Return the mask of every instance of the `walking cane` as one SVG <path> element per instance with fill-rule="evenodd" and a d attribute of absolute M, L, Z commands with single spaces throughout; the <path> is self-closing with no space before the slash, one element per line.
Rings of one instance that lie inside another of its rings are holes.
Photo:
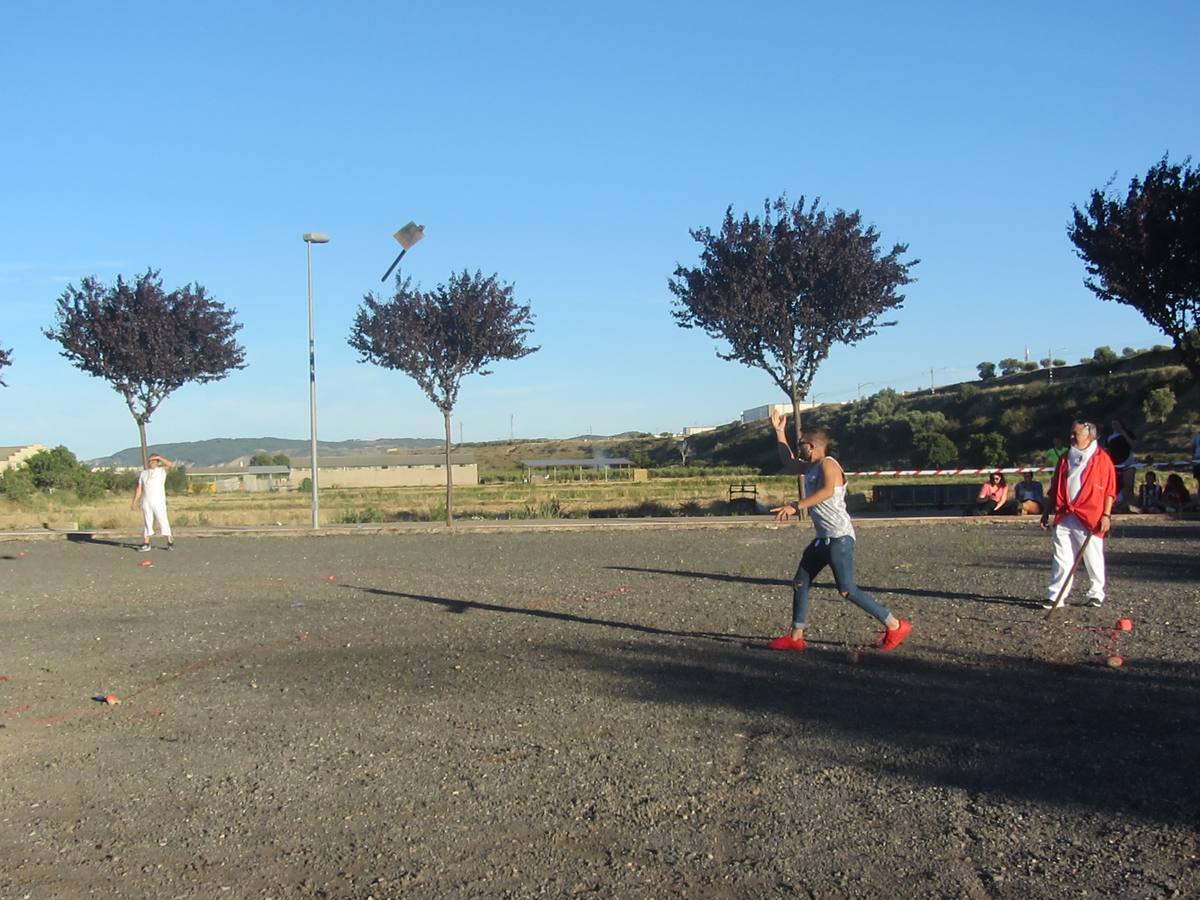
<path fill-rule="evenodd" d="M 1094 534 L 1089 531 L 1074 558 L 1074 560 L 1058 593 L 1052 605 L 1046 614 L 1045 619 L 1049 619 L 1059 607 L 1059 604 L 1069 587 L 1072 583 L 1073 577 Z"/>

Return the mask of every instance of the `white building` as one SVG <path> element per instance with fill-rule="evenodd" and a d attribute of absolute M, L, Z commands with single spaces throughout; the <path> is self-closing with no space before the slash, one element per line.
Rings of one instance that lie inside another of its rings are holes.
<path fill-rule="evenodd" d="M 741 423 L 746 424 L 768 419 L 775 410 L 790 416 L 794 411 L 791 403 L 773 403 L 745 410 L 741 414 Z M 838 404 L 820 404 L 809 401 L 803 401 L 798 405 L 801 411 L 807 411 L 823 405 L 840 405 Z"/>
<path fill-rule="evenodd" d="M 444 453 L 430 454 L 395 454 L 387 453 L 344 456 L 318 455 L 320 489 L 340 488 L 439 485 L 446 482 Z M 451 463 L 454 485 L 478 485 L 478 467 L 473 454 L 451 450 Z M 290 482 L 294 489 L 306 478 L 311 478 L 311 460 L 304 458 L 292 462 Z"/>
<path fill-rule="evenodd" d="M 19 466 L 35 454 L 46 449 L 42 444 L 35 444 L 20 446 L 6 446 L 0 447 L 0 472 Z"/>

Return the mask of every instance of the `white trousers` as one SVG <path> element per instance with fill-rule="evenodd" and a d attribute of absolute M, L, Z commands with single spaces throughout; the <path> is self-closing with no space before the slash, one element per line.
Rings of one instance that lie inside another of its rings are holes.
<path fill-rule="evenodd" d="M 152 500 L 144 497 L 141 502 L 141 507 L 144 519 L 144 536 L 147 542 L 153 534 L 155 520 L 157 520 L 161 534 L 169 539 L 172 535 L 170 524 L 168 519 L 165 498 Z"/>
<path fill-rule="evenodd" d="M 1074 514 L 1070 514 L 1052 529 L 1052 564 L 1051 581 L 1047 589 L 1047 600 L 1054 601 L 1065 582 L 1069 582 L 1063 596 L 1065 601 L 1070 595 L 1073 584 L 1073 577 L 1068 581 L 1068 576 L 1076 555 L 1090 532 Z M 1083 555 L 1082 564 L 1087 572 L 1090 583 L 1087 595 L 1088 599 L 1103 601 L 1105 597 L 1105 564 L 1103 552 L 1104 539 L 1094 533 Z"/>

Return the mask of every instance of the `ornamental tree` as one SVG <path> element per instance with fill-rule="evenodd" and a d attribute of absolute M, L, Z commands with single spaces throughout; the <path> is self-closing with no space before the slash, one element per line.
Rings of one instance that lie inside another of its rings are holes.
<path fill-rule="evenodd" d="M 495 274 L 485 277 L 478 270 L 473 276 L 465 270 L 427 292 L 412 287 L 411 279 L 396 276 L 393 298 L 385 301 L 371 292 L 366 295 L 356 315 L 348 342 L 360 355 L 360 361 L 403 372 L 412 378 L 443 414 L 445 431 L 446 521 L 449 528 L 453 523 L 453 480 L 450 460 L 451 442 L 451 417 L 463 378 L 469 374 L 489 375 L 488 364 L 501 360 L 518 359 L 539 350 L 524 343 L 532 331 L 533 319 L 529 307 L 515 301 L 513 285 L 501 283 Z"/>
<path fill-rule="evenodd" d="M 897 244 L 883 254 L 875 227 L 864 225 L 860 212 L 824 211 L 818 198 L 808 205 L 802 196 L 793 206 L 783 197 L 765 201 L 762 217 L 734 216 L 730 206 L 719 231 L 697 228 L 689 233 L 701 245 L 699 266 L 678 266 L 668 284 L 675 297 L 673 315 L 680 327 L 698 328 L 729 345 L 718 357 L 763 369 L 792 401 L 794 426 L 800 431 L 799 403 L 807 397 L 815 374 L 835 343 L 854 344 L 876 333 L 882 313 L 900 307 L 905 299 L 898 289 L 912 281 L 908 271 L 918 262 L 902 260 L 908 245 Z"/>
<path fill-rule="evenodd" d="M 0 347 L 0 373 L 2 373 L 4 368 L 8 367 L 11 363 L 11 351 Z M 0 378 L 0 386 L 6 386 L 6 383 Z"/>
<path fill-rule="evenodd" d="M 235 312 L 209 296 L 204 286 L 192 283 L 166 293 L 158 271 L 150 269 L 131 283 L 118 276 L 115 286 L 107 287 L 93 277 L 83 277 L 78 288 L 70 284 L 57 301 L 55 325 L 42 333 L 62 346 L 61 354 L 86 373 L 105 380 L 123 397 L 138 426 L 144 467 L 147 459 L 146 425 L 165 398 L 188 382 L 204 383 L 224 379 L 232 370 L 244 368 L 245 351 L 233 337 L 242 326 L 234 321 Z"/>
<path fill-rule="evenodd" d="M 1200 169 L 1190 166 L 1190 157 L 1172 166 L 1165 155 L 1142 179 L 1133 177 L 1124 197 L 1104 191 L 1094 190 L 1085 208 L 1073 207 L 1073 219 L 1067 233 L 1086 269 L 1085 285 L 1102 300 L 1112 300 L 1132 307 L 1171 339 L 1182 360 L 1194 378 L 1200 378 Z"/>

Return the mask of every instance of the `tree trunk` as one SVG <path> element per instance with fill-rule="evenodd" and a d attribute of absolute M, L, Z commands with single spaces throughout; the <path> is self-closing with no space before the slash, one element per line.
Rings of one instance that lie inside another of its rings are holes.
<path fill-rule="evenodd" d="M 793 409 L 793 419 L 796 445 L 795 450 L 798 460 L 801 454 L 800 441 L 803 431 L 802 427 L 800 403 L 802 399 L 798 395 L 794 377 L 791 377 L 791 397 Z M 804 476 L 801 472 L 797 476 L 798 496 L 802 499 L 806 496 Z M 807 516 L 807 510 L 800 510 L 797 517 L 802 520 Z"/>
<path fill-rule="evenodd" d="M 143 469 L 148 468 L 148 451 L 145 424 L 144 420 L 138 419 L 137 422 L 139 431 L 141 451 L 143 465 Z"/>
<path fill-rule="evenodd" d="M 451 410 L 444 410 L 445 448 L 446 490 L 446 523 L 448 528 L 453 528 L 453 480 L 451 464 Z"/>

